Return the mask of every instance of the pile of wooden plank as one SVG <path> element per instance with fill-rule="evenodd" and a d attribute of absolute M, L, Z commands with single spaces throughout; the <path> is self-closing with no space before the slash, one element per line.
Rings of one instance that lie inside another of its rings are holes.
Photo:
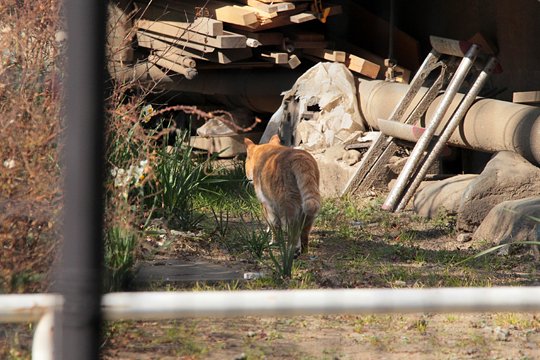
<path fill-rule="evenodd" d="M 198 72 L 213 69 L 242 68 L 262 68 L 280 66 L 294 69 L 305 60 L 312 62 L 325 61 L 342 62 L 353 72 L 372 79 L 384 77 L 383 59 L 360 49 L 356 49 L 352 46 L 339 47 L 325 38 L 323 32 L 304 26 L 311 22 L 326 22 L 327 17 L 342 14 L 341 6 L 319 1 L 273 0 L 202 1 L 198 0 L 136 0 L 135 4 L 137 12 L 134 24 L 137 30 L 137 46 L 148 50 L 148 61 L 164 70 L 180 74 L 191 80 Z M 403 69 L 403 81 L 407 80 L 408 73 Z"/>

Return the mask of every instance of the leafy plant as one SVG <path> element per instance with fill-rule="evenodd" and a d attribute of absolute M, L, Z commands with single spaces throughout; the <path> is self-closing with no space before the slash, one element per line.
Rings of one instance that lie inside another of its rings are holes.
<path fill-rule="evenodd" d="M 208 164 L 213 158 L 198 162 L 193 153 L 193 148 L 187 144 L 189 143 L 189 135 L 187 130 L 179 133 L 174 146 L 166 146 L 166 142 L 158 152 L 158 158 L 157 163 L 154 169 L 154 174 L 156 182 L 155 186 L 158 191 L 159 198 L 163 215 L 167 221 L 174 221 L 176 225 L 183 229 L 189 229 L 194 227 L 202 220 L 202 216 L 196 214 L 194 203 L 194 199 L 197 194 L 202 191 L 208 191 L 208 185 L 213 182 L 223 181 L 220 179 L 212 178 L 206 171 Z"/>
<path fill-rule="evenodd" d="M 281 227 L 270 225 L 274 239 L 274 246 L 270 248 L 269 255 L 277 275 L 283 279 L 290 279 L 292 275 L 294 258 L 296 257 L 297 243 L 304 225 L 305 220 L 303 218 L 302 221 L 292 221 L 292 223 L 288 223 Z M 274 248 L 278 248 L 276 252 L 274 252 Z"/>
<path fill-rule="evenodd" d="M 230 212 L 229 207 L 225 206 L 220 202 L 216 206 L 212 206 L 210 210 L 211 210 L 215 223 L 215 228 L 213 234 L 217 235 L 221 241 L 225 240 L 229 231 L 229 222 Z"/>
<path fill-rule="evenodd" d="M 263 260 L 264 252 L 268 249 L 270 241 L 270 233 L 264 229 L 260 226 L 260 221 L 256 221 L 259 226 L 254 227 L 249 225 L 246 220 L 242 217 L 243 226 L 237 227 L 236 232 L 242 244 L 242 248 L 248 251 L 255 259 L 259 260 Z"/>
<path fill-rule="evenodd" d="M 130 280 L 131 274 L 131 269 L 135 261 L 136 234 L 129 229 L 118 226 L 115 226 L 108 229 L 105 238 L 105 287 L 105 291 L 112 291 L 125 288 L 126 283 Z"/>

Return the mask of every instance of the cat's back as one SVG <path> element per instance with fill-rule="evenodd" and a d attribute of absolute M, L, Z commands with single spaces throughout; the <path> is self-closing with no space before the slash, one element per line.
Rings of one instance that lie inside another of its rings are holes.
<path fill-rule="evenodd" d="M 296 170 L 313 172 L 319 178 L 319 173 L 317 163 L 311 154 L 304 150 L 291 148 L 281 145 L 265 144 L 260 146 L 260 152 L 256 161 L 263 172 L 269 175 L 274 172 L 284 174 L 282 175 L 291 174 Z"/>

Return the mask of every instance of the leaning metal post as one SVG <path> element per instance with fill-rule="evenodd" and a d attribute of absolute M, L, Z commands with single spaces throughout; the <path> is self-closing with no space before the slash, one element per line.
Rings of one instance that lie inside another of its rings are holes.
<path fill-rule="evenodd" d="M 385 210 L 393 211 L 403 192 L 409 179 L 416 169 L 430 143 L 431 140 L 456 94 L 473 64 L 473 62 L 479 51 L 479 45 L 473 44 L 466 53 L 448 86 L 442 99 L 432 119 L 423 134 L 418 141 L 410 155 L 409 159 L 400 173 L 394 186 L 387 197 L 382 207 Z"/>

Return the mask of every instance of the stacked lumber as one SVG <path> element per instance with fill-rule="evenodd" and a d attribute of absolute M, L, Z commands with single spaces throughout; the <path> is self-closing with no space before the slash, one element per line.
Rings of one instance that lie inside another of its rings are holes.
<path fill-rule="evenodd" d="M 148 52 L 148 62 L 155 65 L 167 73 L 181 74 L 188 79 L 195 77 L 199 71 L 234 68 L 265 68 L 279 66 L 294 69 L 307 60 L 309 65 L 314 62 L 327 61 L 341 62 L 355 73 L 372 79 L 384 77 L 383 59 L 360 49 L 356 49 L 352 46 L 339 47 L 334 41 L 329 41 L 320 29 L 328 17 L 342 14 L 341 6 L 319 1 L 281 0 L 238 0 L 234 1 L 214 0 L 210 1 L 194 0 L 134 0 L 137 12 L 134 24 L 137 31 L 137 45 Z M 317 26 L 303 27 L 317 22 Z"/>

